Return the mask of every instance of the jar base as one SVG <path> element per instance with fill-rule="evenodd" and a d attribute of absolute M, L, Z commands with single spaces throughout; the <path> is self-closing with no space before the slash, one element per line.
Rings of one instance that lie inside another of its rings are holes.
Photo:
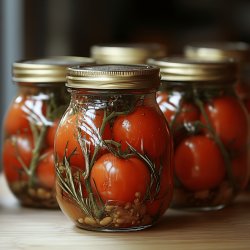
<path fill-rule="evenodd" d="M 83 227 L 82 225 L 78 224 L 76 224 L 76 227 L 81 229 L 89 231 L 106 232 L 133 232 L 140 231 L 151 227 L 154 225 L 146 225 L 134 227 L 128 228 L 111 228 L 99 227 L 95 228 L 87 227 Z"/>
<path fill-rule="evenodd" d="M 55 209 L 59 209 L 59 206 L 57 201 L 55 197 L 55 191 L 44 188 L 40 186 L 35 186 L 31 188 L 30 189 L 27 182 L 17 182 L 9 184 L 10 189 L 14 195 L 18 200 L 21 206 L 26 207 L 34 208 Z"/>

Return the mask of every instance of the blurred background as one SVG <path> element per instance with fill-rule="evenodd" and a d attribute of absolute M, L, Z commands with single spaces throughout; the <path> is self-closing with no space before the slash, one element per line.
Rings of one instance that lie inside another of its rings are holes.
<path fill-rule="evenodd" d="M 11 80 L 11 65 L 15 60 L 56 55 L 89 56 L 90 46 L 99 43 L 140 42 L 159 42 L 167 46 L 169 54 L 179 54 L 186 43 L 201 41 L 241 41 L 250 42 L 250 0 L 172 0 L 162 1 L 156 0 L 148 2 L 141 0 L 37 0 L 0 0 L 0 29 L 1 33 L 0 40 L 0 87 L 1 121 L 8 105 L 15 94 L 15 87 Z"/>

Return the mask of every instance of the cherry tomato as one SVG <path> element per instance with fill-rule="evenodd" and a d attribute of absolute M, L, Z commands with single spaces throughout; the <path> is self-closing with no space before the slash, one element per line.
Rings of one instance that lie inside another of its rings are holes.
<path fill-rule="evenodd" d="M 187 122 L 192 122 L 198 120 L 199 120 L 200 115 L 199 110 L 194 104 L 185 102 L 181 104 L 181 110 L 179 114 L 178 114 L 175 122 L 175 126 L 180 125 Z"/>
<path fill-rule="evenodd" d="M 188 189 L 194 191 L 199 191 L 214 188 L 221 183 L 225 176 L 225 167 L 224 160 L 218 147 L 215 142 L 211 139 L 205 136 L 198 135 L 196 136 L 191 136 L 182 141 L 177 148 L 175 152 L 175 173 L 180 182 Z"/>
<path fill-rule="evenodd" d="M 46 142 L 49 147 L 54 147 L 54 143 L 56 131 L 58 127 L 60 120 L 61 119 L 57 119 L 53 122 L 52 126 L 49 126 L 47 131 L 46 138 Z"/>
<path fill-rule="evenodd" d="M 62 159 L 66 149 L 66 154 L 67 158 L 76 148 L 75 154 L 71 157 L 70 162 L 71 165 L 84 169 L 85 167 L 85 159 L 83 154 L 79 143 L 77 139 L 79 132 L 83 142 L 86 141 L 86 147 L 92 157 L 95 147 L 100 144 L 100 131 L 103 120 L 104 111 L 96 110 L 88 110 L 84 115 L 80 114 L 75 114 L 71 116 L 64 118 L 58 128 L 55 139 L 55 150 L 60 159 Z M 102 139 L 111 139 L 111 129 L 108 123 L 104 130 L 103 134 Z"/>
<path fill-rule="evenodd" d="M 89 109 L 89 111 L 88 109 L 81 120 L 80 118 L 80 124 L 79 128 L 81 129 L 82 137 L 85 137 L 87 142 L 89 143 L 90 151 L 92 155 L 94 151 L 94 150 L 98 145 L 100 146 L 101 139 L 106 140 L 106 139 L 110 139 L 112 138 L 112 134 L 111 129 L 109 123 L 107 123 L 103 132 L 102 136 L 100 135 L 101 131 L 101 129 L 104 117 L 104 113 L 103 110 L 99 110 Z"/>
<path fill-rule="evenodd" d="M 13 135 L 11 134 L 22 133 L 31 133 L 30 124 L 30 122 L 35 124 L 38 125 L 44 124 L 46 123 L 46 119 L 44 115 L 46 113 L 45 108 L 46 110 L 46 106 L 42 100 L 30 99 L 26 97 L 20 96 L 18 96 L 14 101 L 12 105 L 10 106 L 5 118 L 4 123 L 4 131 L 8 134 Z"/>
<path fill-rule="evenodd" d="M 22 96 L 20 96 L 16 98 L 13 103 L 9 108 L 6 114 L 4 121 L 4 131 L 8 134 L 14 134 L 19 131 L 22 132 L 31 132 L 29 122 L 27 118 L 27 114 L 25 110 L 25 101 L 26 99 Z"/>
<path fill-rule="evenodd" d="M 46 150 L 41 156 L 41 160 L 39 161 L 37 166 L 36 173 L 39 183 L 43 186 L 51 189 L 54 187 L 55 179 L 54 159 L 54 153 L 53 148 Z"/>
<path fill-rule="evenodd" d="M 198 107 L 193 104 L 189 102 L 185 102 L 181 103 L 180 98 L 182 97 L 178 96 L 170 96 L 170 97 L 165 93 L 160 92 L 162 94 L 158 94 L 157 101 L 160 108 L 169 123 L 171 123 L 173 120 L 177 112 L 178 112 L 178 113 L 174 123 L 175 128 L 176 127 L 184 123 L 199 120 L 200 114 Z M 180 112 L 179 113 L 178 111 L 178 107 L 180 108 Z"/>
<path fill-rule="evenodd" d="M 242 104 L 234 97 L 228 96 L 224 96 L 226 97 L 215 98 L 205 105 L 205 110 L 211 123 L 217 134 L 221 139 L 224 144 L 230 149 L 235 150 L 240 150 L 247 145 L 248 131 L 248 121 L 246 112 Z M 204 117 L 200 118 L 203 123 L 206 123 Z"/>
<path fill-rule="evenodd" d="M 3 167 L 5 175 L 8 181 L 9 182 L 13 182 L 27 177 L 24 172 L 24 170 L 22 166 L 22 161 L 28 169 L 29 166 L 32 158 L 32 150 L 34 146 L 33 143 L 32 137 L 28 135 L 15 135 L 5 140 L 3 146 Z"/>
<path fill-rule="evenodd" d="M 55 145 L 55 150 L 56 154 L 60 161 L 62 161 L 64 156 L 68 157 L 71 155 L 70 161 L 70 165 L 74 165 L 82 168 L 83 170 L 85 167 L 85 162 L 81 149 L 80 145 L 77 139 L 77 115 L 73 115 L 65 118 L 66 119 L 62 119 L 62 123 L 59 126 L 56 133 L 54 145 Z M 75 152 L 72 156 L 72 154 L 75 149 Z"/>
<path fill-rule="evenodd" d="M 108 153 L 101 156 L 95 163 L 92 169 L 90 179 L 91 177 L 91 182 L 92 190 L 99 194 L 104 202 L 111 201 L 115 201 L 121 204 L 128 202 L 132 202 L 136 199 L 135 195 L 138 191 L 143 199 L 146 193 L 150 183 L 150 173 L 147 167 L 143 161 L 135 157 L 124 159 L 119 158 L 110 153 Z"/>
<path fill-rule="evenodd" d="M 150 157 L 157 157 L 166 152 L 166 147 L 165 145 L 170 143 L 170 138 L 169 131 L 167 125 L 163 116 L 151 107 L 141 106 L 136 107 L 134 111 L 127 115 L 122 115 L 116 118 L 114 122 L 113 129 L 113 137 L 115 141 L 121 143 L 122 150 L 126 150 L 129 144 L 139 152 L 143 154 L 145 153 Z"/>

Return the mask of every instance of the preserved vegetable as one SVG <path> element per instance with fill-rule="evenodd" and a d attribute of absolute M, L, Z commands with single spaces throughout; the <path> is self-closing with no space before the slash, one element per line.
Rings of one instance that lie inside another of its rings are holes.
<path fill-rule="evenodd" d="M 208 210 L 221 208 L 231 203 L 234 198 L 246 185 L 248 178 L 248 157 L 247 153 L 248 149 L 249 127 L 248 119 L 246 111 L 242 103 L 237 96 L 235 92 L 234 85 L 236 78 L 236 70 L 235 63 L 226 60 L 222 61 L 214 61 L 179 58 L 166 58 L 155 60 L 151 59 L 150 64 L 161 66 L 162 78 L 162 83 L 160 89 L 157 94 L 157 101 L 159 105 L 170 125 L 170 129 L 174 137 L 174 161 L 175 191 L 172 206 L 177 208 L 201 209 Z"/>
<path fill-rule="evenodd" d="M 73 57 L 52 57 L 52 58 L 18 61 L 13 64 L 13 80 L 17 83 L 18 89 L 17 93 L 6 114 L 3 125 L 4 129 L 4 137 L 2 154 L 3 164 L 3 168 L 9 187 L 22 204 L 26 206 L 54 208 L 58 206 L 55 196 L 55 181 L 54 158 L 54 139 L 57 127 L 60 119 L 67 107 L 70 99 L 66 91 L 64 84 L 66 80 L 66 67 L 73 64 L 86 63 L 94 62 L 91 58 Z"/>
<path fill-rule="evenodd" d="M 62 210 L 74 221 L 77 226 L 87 229 L 104 231 L 139 230 L 152 225 L 161 217 L 168 207 L 172 197 L 173 186 L 172 173 L 172 141 L 166 121 L 155 100 L 155 92 L 159 83 L 159 72 L 157 68 L 147 66 L 111 65 L 101 65 L 90 67 L 76 67 L 69 70 L 67 85 L 71 94 L 71 103 L 59 125 L 55 140 L 55 148 L 57 179 L 56 183 L 57 191 L 57 199 Z"/>

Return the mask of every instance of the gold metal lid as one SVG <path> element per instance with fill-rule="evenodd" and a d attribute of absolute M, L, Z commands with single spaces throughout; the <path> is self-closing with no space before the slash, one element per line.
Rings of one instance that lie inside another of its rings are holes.
<path fill-rule="evenodd" d="M 141 89 L 154 89 L 158 88 L 160 83 L 160 79 L 159 68 L 157 67 L 146 65 L 122 65 L 102 64 L 104 65 L 82 66 L 77 66 L 68 68 L 67 82 L 66 85 L 68 87 L 75 88 L 103 90 L 118 90 Z"/>
<path fill-rule="evenodd" d="M 87 57 L 60 56 L 55 56 L 57 57 L 39 58 L 40 59 L 24 60 L 18 61 L 13 63 L 12 68 L 12 78 L 14 82 L 38 83 L 47 83 L 66 82 L 67 67 L 74 65 L 87 64 L 94 64 L 94 59 Z"/>
<path fill-rule="evenodd" d="M 144 64 L 148 58 L 162 57 L 166 56 L 166 48 L 164 45 L 156 43 L 131 43 L 129 44 L 105 44 L 95 45 L 91 47 L 91 57 L 95 59 L 97 63 L 106 64 Z"/>
<path fill-rule="evenodd" d="M 184 49 L 184 53 L 186 57 L 193 58 L 198 58 L 202 59 L 203 58 L 208 59 L 219 60 L 227 58 L 234 58 L 236 61 L 241 62 L 249 62 L 250 60 L 250 45 L 246 43 L 242 42 L 218 42 L 216 43 L 199 43 L 187 45 Z"/>
<path fill-rule="evenodd" d="M 183 57 L 166 57 L 168 58 L 156 59 L 148 59 L 148 64 L 160 67 L 161 78 L 163 81 L 188 82 L 201 82 L 199 83 L 206 82 L 213 83 L 220 82 L 231 83 L 236 80 L 236 74 L 237 64 L 232 60 L 228 59 L 217 61 L 196 59 L 192 59 Z"/>

